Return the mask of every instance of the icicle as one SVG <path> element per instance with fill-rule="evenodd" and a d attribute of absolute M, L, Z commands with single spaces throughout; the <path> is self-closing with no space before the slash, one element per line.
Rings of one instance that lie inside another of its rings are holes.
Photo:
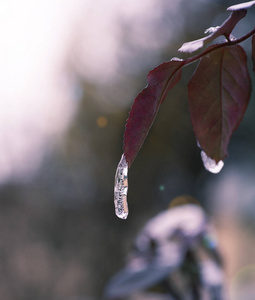
<path fill-rule="evenodd" d="M 114 198 L 115 212 L 118 217 L 122 219 L 126 219 L 128 215 L 127 193 L 128 189 L 128 181 L 127 177 L 128 173 L 128 165 L 125 158 L 124 154 L 123 154 L 117 168 L 115 178 L 114 194 Z"/>
<path fill-rule="evenodd" d="M 220 172 L 224 165 L 224 162 L 222 161 L 217 162 L 219 163 L 214 162 L 216 161 L 207 156 L 205 152 L 203 151 L 201 151 L 201 156 L 205 169 L 215 174 Z"/>

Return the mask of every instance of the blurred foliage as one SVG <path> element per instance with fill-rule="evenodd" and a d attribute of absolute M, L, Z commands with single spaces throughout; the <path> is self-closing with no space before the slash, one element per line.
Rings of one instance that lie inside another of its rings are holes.
<path fill-rule="evenodd" d="M 164 295 L 171 299 L 183 300 L 187 299 L 202 300 L 208 299 L 215 300 L 221 300 L 225 299 L 224 284 L 224 277 L 222 267 L 222 260 L 217 248 L 211 225 L 208 221 L 203 211 L 198 205 L 190 204 L 184 204 L 162 212 L 150 220 L 138 234 L 135 241 L 135 248 L 130 254 L 127 262 L 125 268 L 114 276 L 106 286 L 105 297 L 109 299 L 126 299 L 128 295 L 136 299 L 135 294 L 143 290 L 160 292 L 158 297 L 154 294 L 155 299 L 160 299 L 160 295 Z M 190 197 L 178 197 L 177 201 L 189 203 Z"/>
<path fill-rule="evenodd" d="M 165 208 L 174 197 L 184 194 L 195 196 L 203 204 L 205 198 L 200 195 L 210 177 L 203 168 L 188 114 L 186 87 L 187 79 L 184 75 L 181 81 L 171 92 L 163 105 L 144 145 L 129 173 L 129 201 L 130 215 L 125 222 L 115 217 L 113 203 L 113 186 L 115 170 L 121 155 L 123 131 L 132 100 L 139 90 L 145 86 L 146 73 L 160 61 L 165 60 L 177 55 L 177 49 L 183 42 L 200 37 L 205 28 L 215 25 L 213 19 L 228 6 L 239 1 L 208 1 L 198 0 L 184 2 L 176 16 L 182 19 L 182 27 L 175 33 L 176 39 L 165 47 L 144 53 L 144 49 L 136 47 L 136 41 L 132 39 L 132 33 L 128 32 L 128 24 L 123 25 L 122 37 L 123 47 L 120 51 L 119 73 L 115 80 L 102 84 L 81 80 L 81 96 L 79 100 L 77 113 L 69 130 L 65 136 L 56 138 L 55 145 L 50 145 L 39 172 L 32 180 L 24 183 L 14 182 L 1 186 L 0 193 L 0 298 L 7 300 L 38 300 L 43 299 L 70 300 L 97 299 L 101 298 L 104 287 L 109 278 L 123 266 L 124 259 L 137 232 L 145 222 Z M 171 9 L 168 5 L 168 1 L 161 1 L 162 23 L 158 23 L 158 30 L 147 38 L 152 39 L 170 24 L 168 14 Z M 243 141 L 246 134 L 241 130 L 251 123 L 248 117 L 235 135 Z M 193 69 L 188 67 L 186 71 L 188 76 Z M 140 60 L 146 53 L 146 59 Z M 231 148 L 231 155 L 236 156 Z M 254 136 L 252 131 L 249 140 Z M 254 110 L 254 105 L 249 109 Z"/>

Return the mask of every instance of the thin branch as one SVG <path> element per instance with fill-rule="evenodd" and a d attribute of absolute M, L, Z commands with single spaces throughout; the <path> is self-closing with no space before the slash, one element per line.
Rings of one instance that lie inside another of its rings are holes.
<path fill-rule="evenodd" d="M 217 44 L 208 48 L 203 52 L 195 56 L 189 58 L 183 61 L 183 66 L 190 64 L 206 55 L 216 50 L 226 46 L 232 46 L 240 43 L 252 36 L 254 33 L 255 35 L 255 26 L 252 30 L 240 38 L 239 38 L 235 40 L 230 40 L 226 42 L 219 44 Z"/>

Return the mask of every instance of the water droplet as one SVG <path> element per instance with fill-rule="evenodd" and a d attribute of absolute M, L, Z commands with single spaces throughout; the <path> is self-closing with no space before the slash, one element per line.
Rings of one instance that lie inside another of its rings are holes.
<path fill-rule="evenodd" d="M 205 152 L 203 151 L 201 151 L 201 156 L 205 169 L 215 174 L 220 172 L 224 165 L 224 162 L 222 161 L 217 162 L 219 163 L 214 162 L 216 161 L 207 156 Z"/>
<path fill-rule="evenodd" d="M 127 193 L 128 189 L 128 181 L 127 177 L 128 173 L 128 165 L 125 157 L 124 154 L 123 154 L 117 168 L 115 178 L 114 194 L 114 198 L 115 212 L 118 217 L 122 219 L 126 219 L 128 215 Z"/>

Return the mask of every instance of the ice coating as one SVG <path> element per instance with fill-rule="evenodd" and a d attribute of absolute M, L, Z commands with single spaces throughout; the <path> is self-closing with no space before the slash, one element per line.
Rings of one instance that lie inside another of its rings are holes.
<path fill-rule="evenodd" d="M 115 212 L 118 217 L 122 219 L 126 219 L 128 215 L 127 193 L 128 191 L 128 181 L 127 177 L 128 173 L 128 165 L 125 157 L 124 154 L 123 154 L 117 168 L 115 178 L 114 194 L 114 198 Z"/>
<path fill-rule="evenodd" d="M 224 162 L 222 161 L 217 162 L 219 163 L 214 162 L 216 161 L 207 156 L 205 152 L 203 151 L 201 151 L 201 156 L 205 169 L 211 172 L 212 173 L 216 174 L 220 172 L 224 165 Z"/>

